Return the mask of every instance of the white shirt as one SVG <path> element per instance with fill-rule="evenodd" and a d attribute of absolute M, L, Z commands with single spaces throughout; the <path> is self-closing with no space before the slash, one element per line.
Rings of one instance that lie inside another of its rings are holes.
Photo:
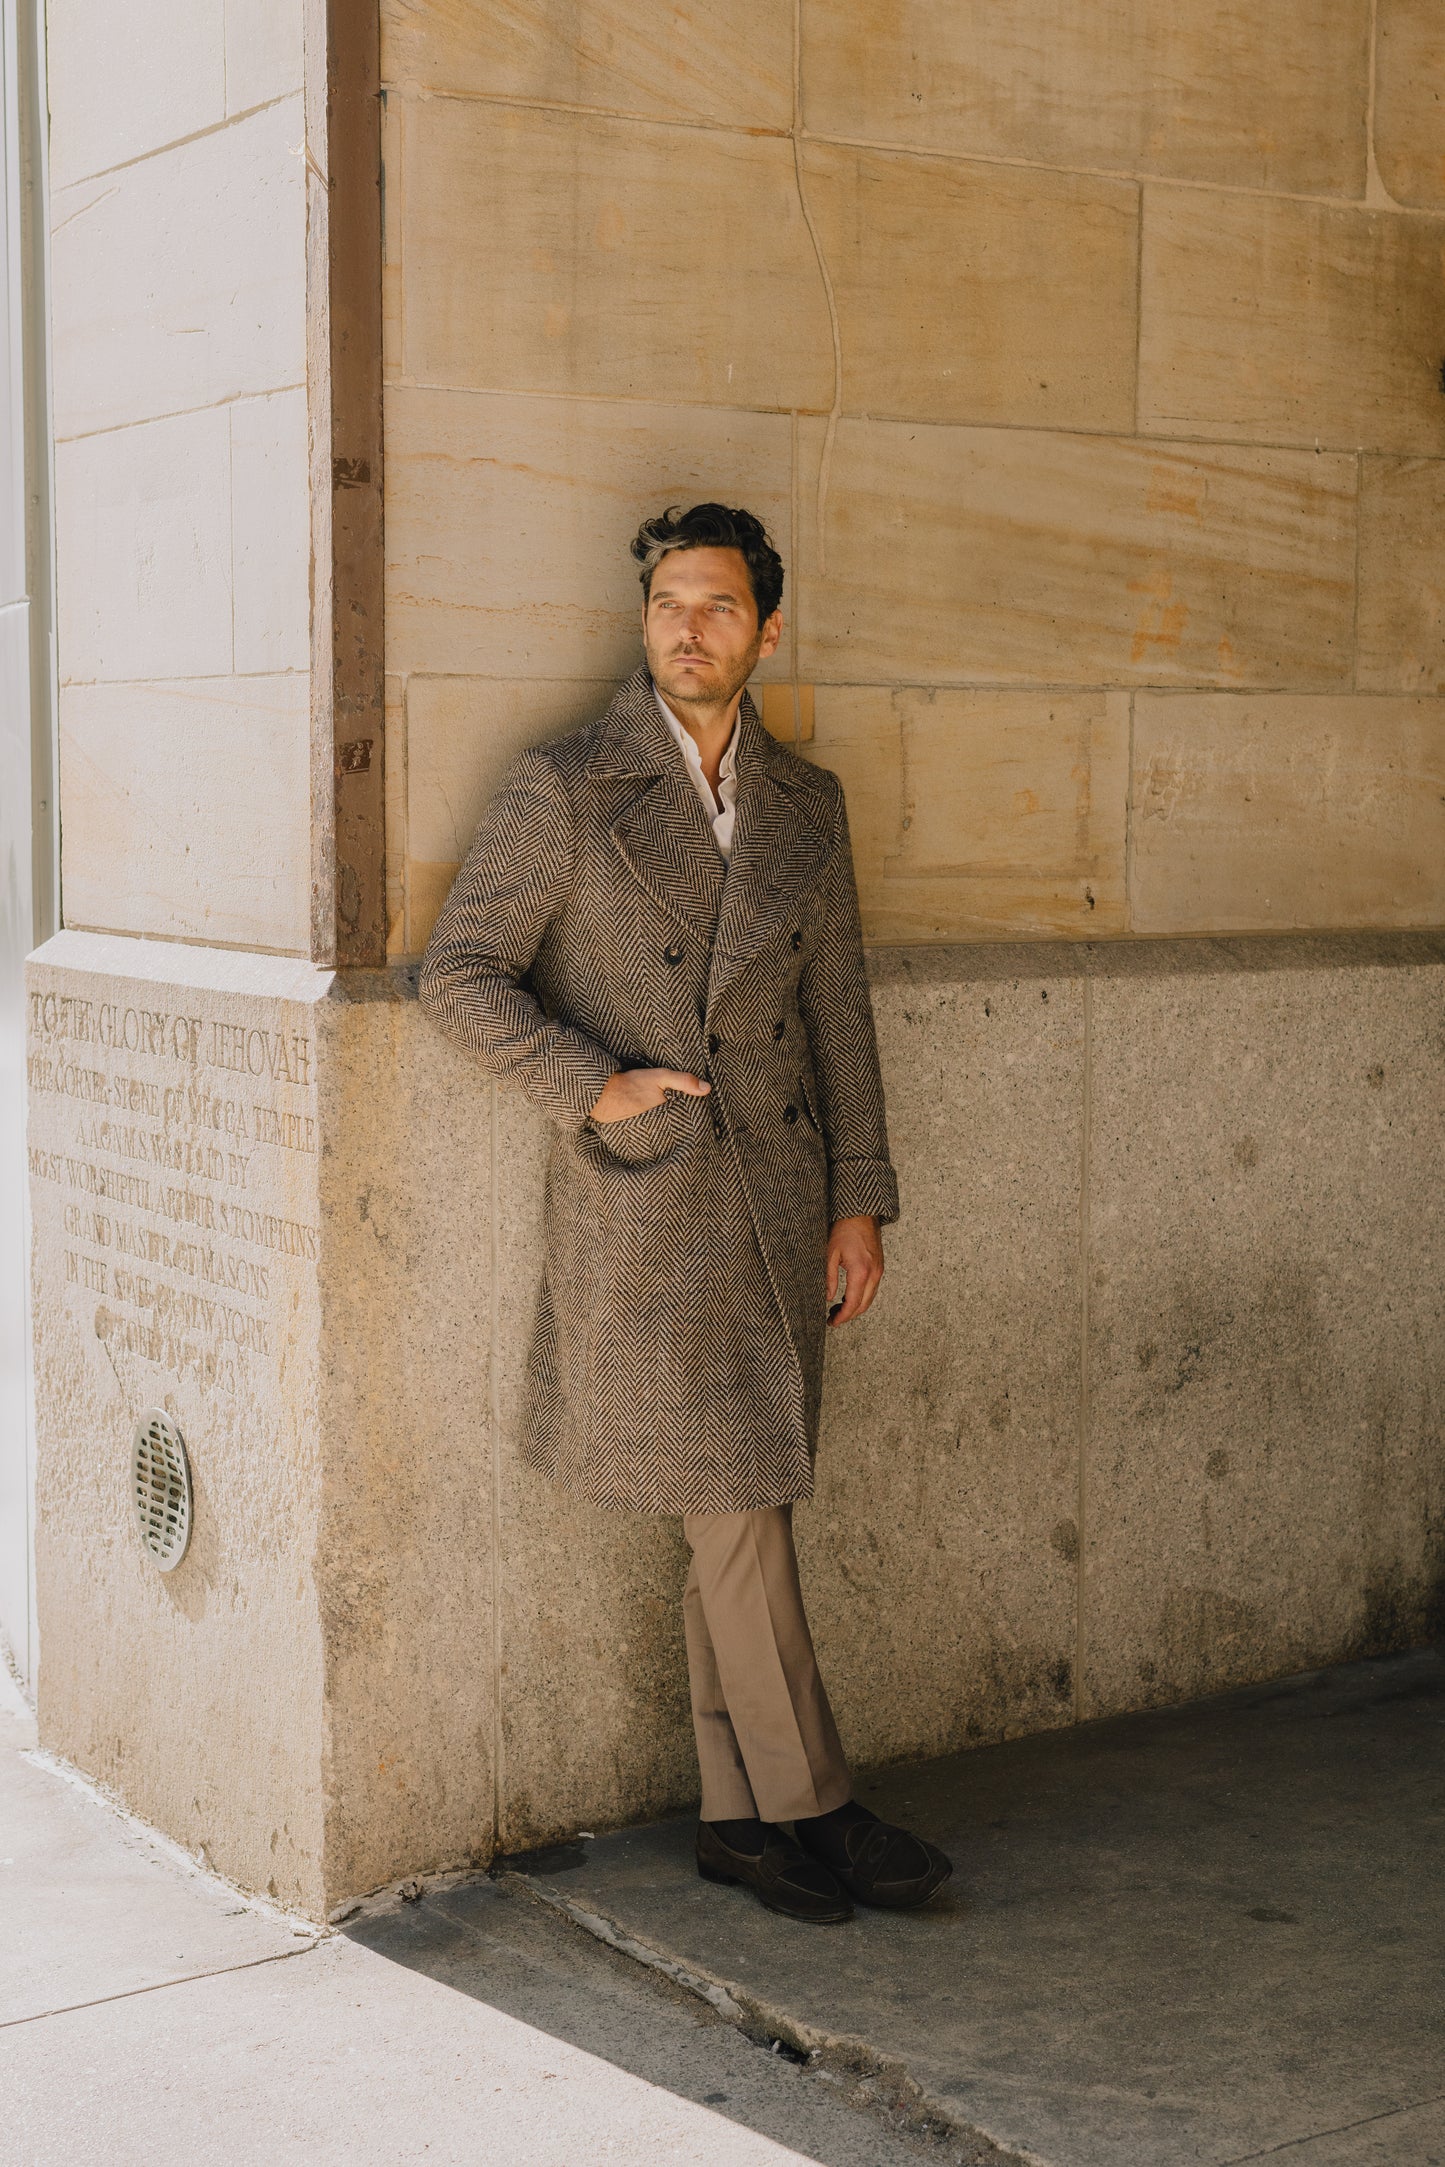
<path fill-rule="evenodd" d="M 708 817 L 716 844 L 724 861 L 730 857 L 735 819 L 737 785 L 735 761 L 740 729 L 740 713 L 720 764 L 718 799 L 714 795 L 703 769 L 696 741 L 675 716 L 654 684 L 654 693 L 663 716 L 682 751 L 687 771 Z"/>

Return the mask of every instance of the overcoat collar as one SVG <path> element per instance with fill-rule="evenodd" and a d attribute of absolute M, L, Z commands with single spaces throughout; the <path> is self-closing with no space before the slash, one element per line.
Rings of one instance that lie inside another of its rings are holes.
<path fill-rule="evenodd" d="M 704 936 L 713 946 L 708 1007 L 784 923 L 795 920 L 802 896 L 820 879 L 834 848 L 833 813 L 826 786 L 780 747 L 763 726 L 749 692 L 742 694 L 738 737 L 736 814 L 731 859 L 724 865 L 677 746 L 658 707 L 650 675 L 644 664 L 619 688 L 600 727 L 588 770 L 599 782 L 625 785 L 614 803 L 609 836 L 631 873 L 661 907 Z"/>

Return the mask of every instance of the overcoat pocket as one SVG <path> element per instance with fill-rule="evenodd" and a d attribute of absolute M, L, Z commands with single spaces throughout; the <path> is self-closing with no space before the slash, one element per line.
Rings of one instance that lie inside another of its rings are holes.
<path fill-rule="evenodd" d="M 672 1097 L 665 1097 L 659 1104 L 619 1120 L 604 1122 L 587 1121 L 587 1130 L 602 1147 L 602 1155 L 629 1164 L 645 1163 L 664 1155 L 677 1140 L 677 1101 Z"/>

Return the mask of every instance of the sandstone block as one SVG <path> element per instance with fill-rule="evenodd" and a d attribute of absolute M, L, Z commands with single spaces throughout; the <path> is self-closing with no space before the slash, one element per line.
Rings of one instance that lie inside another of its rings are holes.
<path fill-rule="evenodd" d="M 1103 167 L 1256 188 L 1355 196 L 1363 194 L 1365 117 L 1368 92 L 1368 0 L 1285 0 L 1264 9 L 1247 0 L 1215 0 L 1208 7 L 1180 6 L 1177 0 L 1097 0 L 1087 8 L 1052 0 L 1018 0 L 1006 8 L 975 0 L 940 8 L 925 0 L 881 0 L 863 10 L 846 0 L 803 0 L 803 80 L 805 122 L 820 133 L 1044 164 Z"/>
<path fill-rule="evenodd" d="M 750 506 L 767 522 L 792 573 L 790 418 L 722 409 L 493 396 L 393 387 L 387 400 L 387 653 L 396 671 L 519 679 L 618 681 L 640 660 L 640 589 L 628 546 L 641 518 L 668 505 L 710 498 Z M 792 668 L 785 643 L 759 677 L 787 678 Z"/>
<path fill-rule="evenodd" d="M 299 383 L 305 374 L 305 223 L 301 100 L 293 97 L 110 175 L 57 191 L 52 200 L 52 273 L 55 429 L 59 439 Z"/>
<path fill-rule="evenodd" d="M 792 117 L 792 12 L 787 0 L 683 0 L 663 13 L 641 13 L 621 0 L 583 0 L 571 9 L 564 32 L 547 0 L 524 0 L 505 9 L 483 8 L 458 0 L 387 0 L 382 9 L 383 81 L 408 88 L 611 108 L 667 120 L 678 117 L 786 130 Z"/>
<path fill-rule="evenodd" d="M 1445 569 L 1441 557 L 1441 537 L 1445 532 L 1445 461 L 1372 456 L 1361 463 L 1357 685 L 1367 691 L 1445 691 Z"/>
<path fill-rule="evenodd" d="M 1445 703 L 1427 698 L 1140 694 L 1135 703 L 1131 900 L 1133 929 L 1146 933 L 1435 925 L 1445 914 Z"/>
<path fill-rule="evenodd" d="M 786 140 L 451 99 L 411 102 L 406 115 L 403 226 L 405 347 L 408 376 L 430 384 L 783 408 L 829 406 L 833 387 L 833 350 L 824 290 L 796 190 L 792 148 Z M 706 264 L 699 262 L 698 232 L 708 234 Z"/>
<path fill-rule="evenodd" d="M 924 159 L 811 143 L 805 154 L 806 182 L 832 276 L 840 320 L 846 409 L 876 415 L 1132 431 L 1134 411 L 1137 190 L 1131 183 L 960 161 Z M 1059 347 L 1060 321 L 1068 322 L 1067 355 Z"/>
<path fill-rule="evenodd" d="M 62 687 L 60 715 L 63 879 L 68 923 L 106 930 L 305 953 L 309 948 L 310 776 L 309 679 L 297 673 Z"/>
<path fill-rule="evenodd" d="M 1377 0 L 1373 145 L 1379 173 L 1389 194 L 1400 204 L 1426 208 L 1445 208 L 1445 73 L 1442 68 L 1439 16 L 1432 0 Z"/>
<path fill-rule="evenodd" d="M 816 682 L 1134 684 L 1191 682 L 1332 685 L 1348 684 L 1353 630 L 1355 461 L 1311 452 L 1153 443 L 1017 429 L 969 429 L 846 420 L 837 429 L 828 471 L 821 552 L 817 516 L 824 427 L 801 423 L 800 674 Z"/>
<path fill-rule="evenodd" d="M 226 115 L 226 0 L 191 0 L 180 10 L 164 0 L 136 0 L 123 8 L 92 8 L 83 0 L 51 0 L 45 11 L 51 187 L 56 191 L 218 124 Z M 299 18 L 299 0 L 289 0 Z"/>
<path fill-rule="evenodd" d="M 1445 409 L 1439 382 L 1445 319 L 1439 297 L 1445 222 L 1256 195 L 1146 189 L 1141 278 L 1140 424 L 1144 431 L 1413 452 L 1445 452 Z"/>

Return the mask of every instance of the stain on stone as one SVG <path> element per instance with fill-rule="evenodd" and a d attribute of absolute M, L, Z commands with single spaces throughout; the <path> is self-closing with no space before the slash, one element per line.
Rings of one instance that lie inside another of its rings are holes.
<path fill-rule="evenodd" d="M 1238 1140 L 1232 1148 L 1232 1157 L 1235 1165 L 1244 1170 L 1251 1170 L 1257 1166 L 1259 1157 L 1258 1144 L 1252 1136 L 1246 1135 Z"/>
<path fill-rule="evenodd" d="M 1144 1342 L 1137 1347 L 1136 1358 L 1138 1367 L 1141 1372 L 1149 1372 L 1157 1358 L 1158 1350 L 1156 1345 L 1152 1342 Z"/>
<path fill-rule="evenodd" d="M 1005 1390 L 990 1406 L 988 1413 L 989 1428 L 998 1434 L 1009 1426 L 1012 1417 L 1008 1394 Z"/>
<path fill-rule="evenodd" d="M 1268 1906 L 1250 1908 L 1246 1915 L 1253 1920 L 1263 1923 L 1277 1923 L 1294 1924 L 1298 1923 L 1297 1915 L 1286 1910 Z"/>
<path fill-rule="evenodd" d="M 1377 1090 L 1383 1087 L 1385 1076 L 1385 1068 L 1381 1065 L 1377 1065 L 1368 1070 L 1366 1076 L 1366 1081 L 1369 1088 Z"/>
<path fill-rule="evenodd" d="M 1137 1667 L 1139 1677 L 1144 1684 L 1151 1684 L 1157 1679 L 1157 1665 L 1150 1657 L 1140 1660 Z"/>
<path fill-rule="evenodd" d="M 1079 1536 L 1075 1521 L 1071 1517 L 1057 1521 L 1050 1535 L 1051 1546 L 1061 1558 L 1070 1563 L 1076 1562 L 1079 1554 Z"/>
<path fill-rule="evenodd" d="M 1221 1448 L 1216 1448 L 1208 1454 L 1205 1465 L 1207 1475 L 1216 1480 L 1221 1479 L 1229 1472 L 1230 1464 L 1229 1452 Z"/>
<path fill-rule="evenodd" d="M 1174 1377 L 1165 1387 L 1166 1391 L 1174 1393 L 1181 1391 L 1198 1377 L 1203 1358 L 1201 1341 L 1195 1341 L 1186 1345 L 1179 1359 Z"/>
<path fill-rule="evenodd" d="M 1051 1682 L 1055 1697 L 1063 1702 L 1072 1699 L 1073 1680 L 1072 1663 L 1066 1658 L 1060 1658 L 1053 1667 Z"/>

